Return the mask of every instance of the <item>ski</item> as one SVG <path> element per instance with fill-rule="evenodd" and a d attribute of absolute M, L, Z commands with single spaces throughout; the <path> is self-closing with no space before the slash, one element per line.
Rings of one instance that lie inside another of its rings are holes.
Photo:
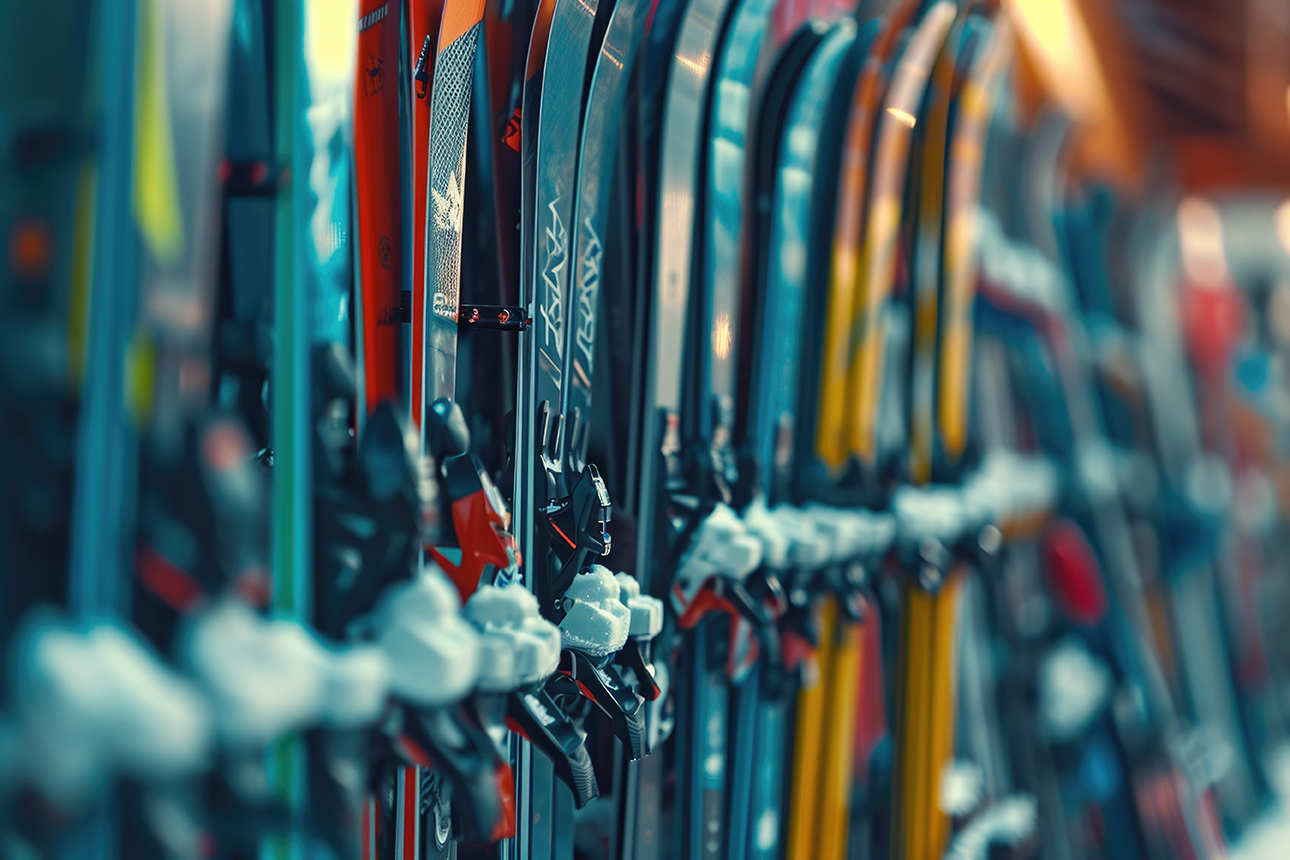
<path fill-rule="evenodd" d="M 565 0 L 539 4 L 528 53 L 520 129 L 521 174 L 520 301 L 534 322 L 521 347 L 515 461 L 517 532 L 526 562 L 526 579 L 545 617 L 560 625 L 565 639 L 560 668 L 545 691 L 573 719 L 579 736 L 590 707 L 600 711 L 632 760 L 646 753 L 640 699 L 610 660 L 627 640 L 630 612 L 620 621 L 616 607 L 611 625 L 589 624 L 589 607 L 621 590 L 607 569 L 591 563 L 591 556 L 609 554 L 610 499 L 596 467 L 584 462 L 589 417 L 577 407 L 589 405 L 590 369 L 572 361 L 577 335 L 571 330 L 576 238 L 580 228 L 575 218 L 579 202 L 579 146 L 597 127 L 582 133 L 587 83 L 598 83 L 597 66 L 613 8 Z M 522 745 L 518 754 L 520 794 L 529 805 L 518 817 L 524 824 L 514 847 L 518 856 L 569 857 L 573 851 L 572 809 L 583 807 L 601 793 L 580 738 L 577 750 L 544 750 L 556 762 L 540 759 Z M 574 394 L 570 374 L 582 374 Z M 562 781 L 552 780 L 552 764 Z M 592 164 L 592 180 L 601 168 Z"/>
<path fill-rule="evenodd" d="M 362 291 L 362 386 L 365 412 L 369 413 L 378 403 L 399 399 L 401 384 L 400 366 L 404 252 L 401 225 L 400 137 L 399 133 L 402 6 L 390 0 L 374 0 L 359 4 L 353 120 L 354 193 L 356 204 L 358 278 Z"/>
<path fill-rule="evenodd" d="M 879 385 L 892 386 L 892 372 L 883 373 L 884 352 L 893 348 L 884 331 L 895 322 L 885 309 L 895 275 L 897 244 L 902 223 L 900 206 L 906 196 L 907 158 L 930 72 L 957 12 L 952 4 L 934 4 L 922 14 L 893 74 L 874 148 L 874 162 L 858 268 L 866 288 L 855 300 L 853 343 L 857 344 L 851 360 L 851 390 L 856 406 L 849 416 L 849 447 L 865 469 L 873 473 L 882 469 L 879 451 L 883 443 L 876 422 L 877 405 L 884 400 L 887 411 L 900 408 Z M 946 739 L 932 727 L 927 728 L 939 739 L 933 743 L 906 715 L 937 713 L 948 722 L 952 691 L 944 688 L 945 701 L 907 703 L 898 695 L 894 799 L 892 846 L 908 857 L 939 857 L 948 831 L 931 813 L 924 818 L 916 805 L 936 805 L 931 787 L 937 784 L 942 763 L 929 761 L 924 773 L 900 751 L 911 745 L 920 749 L 931 742 L 932 759 L 948 754 Z M 897 688 L 923 690 L 920 671 L 926 664 L 909 664 L 906 642 L 918 642 L 917 654 L 928 642 L 944 670 L 951 659 L 952 610 L 955 579 L 942 590 L 940 581 L 929 583 L 936 591 L 935 597 L 907 590 L 913 615 L 903 609 L 898 628 L 902 643 Z M 912 791 L 911 799 L 902 801 L 902 791 Z M 949 682 L 948 674 L 936 676 Z"/>
<path fill-rule="evenodd" d="M 424 290 L 425 298 L 421 313 L 424 347 L 411 358 L 423 365 L 421 407 L 415 419 L 421 430 L 424 451 L 428 405 L 438 398 L 454 399 L 455 384 L 465 161 L 471 89 L 475 70 L 475 57 L 482 33 L 483 0 L 459 0 L 445 3 L 435 49 L 435 60 L 430 90 L 429 135 L 433 145 L 429 153 L 425 223 L 425 283 L 416 287 Z"/>
<path fill-rule="evenodd" d="M 824 324 L 818 353 L 819 381 L 803 390 L 817 392 L 815 403 L 804 403 L 802 427 L 797 434 L 801 493 L 845 504 L 881 504 L 881 480 L 876 470 L 852 463 L 844 433 L 851 340 L 848 330 L 860 292 L 860 244 L 863 240 L 868 186 L 875 166 L 872 143 L 883 116 L 877 108 L 884 91 L 892 56 L 916 9 L 913 2 L 897 3 L 883 17 L 851 96 L 843 139 L 843 150 L 829 263 L 827 296 L 822 299 Z M 796 737 L 793 749 L 787 849 L 789 856 L 811 856 L 816 831 L 815 816 L 820 767 L 818 754 L 825 699 L 830 694 L 845 703 L 850 682 L 845 679 L 841 690 L 830 691 L 818 680 L 798 693 L 794 721 Z M 826 599 L 827 618 L 814 616 L 811 602 L 796 610 L 819 637 L 820 649 L 814 664 L 820 673 L 828 666 L 837 616 L 836 603 Z M 866 653 L 863 663 L 868 681 L 863 688 L 871 698 L 881 696 L 882 686 L 873 676 L 874 657 Z M 866 650 L 877 644 L 878 615 L 871 610 L 864 625 Z"/>
<path fill-rule="evenodd" d="M 738 366 L 741 350 L 740 268 L 743 261 L 744 208 L 752 199 L 748 153 L 756 148 L 760 111 L 778 112 L 763 93 L 775 90 L 775 81 L 763 82 L 765 57 L 773 56 L 778 47 L 769 33 L 774 2 L 747 0 L 734 5 L 721 47 L 708 117 L 708 145 L 703 227 L 699 232 L 700 270 L 696 351 L 698 370 L 696 413 L 699 439 L 708 442 L 714 481 L 730 503 L 742 507 L 756 481 L 749 463 L 738 463 L 739 441 L 734 438 L 739 388 Z M 772 653 L 778 643 L 764 630 L 756 631 L 765 650 L 755 667 L 739 666 L 740 677 L 729 678 L 735 700 L 734 717 L 729 722 L 730 764 L 723 825 L 713 836 L 725 835 L 724 856 L 749 857 L 750 817 L 754 815 L 753 771 L 772 768 L 782 756 L 773 748 L 759 751 L 766 757 L 758 768 L 753 747 L 760 736 L 772 741 L 779 736 L 770 726 L 778 714 L 763 710 L 763 699 L 777 695 L 771 689 L 780 655 Z M 760 581 L 773 597 L 764 628 L 772 624 L 779 609 L 779 582 L 770 567 L 773 550 L 768 541 Z M 756 821 L 777 823 L 775 808 L 765 812 L 756 806 Z M 757 783 L 778 789 L 779 774 L 762 776 Z M 778 840 L 762 837 L 755 843 L 773 851 Z M 757 722 L 764 722 L 759 736 Z"/>
<path fill-rule="evenodd" d="M 404 269 L 405 265 L 400 146 L 400 121 L 402 33 L 428 30 L 433 13 L 422 4 L 377 0 L 359 3 L 357 11 L 353 105 L 354 226 L 358 284 L 355 318 L 359 324 L 355 381 L 359 403 L 354 419 L 361 438 L 374 410 L 382 403 L 398 403 L 403 385 L 401 369 Z M 376 813 L 366 826 L 373 831 L 378 853 L 402 857 L 419 857 L 420 779 L 415 765 L 393 772 L 395 804 L 387 808 L 376 798 L 369 802 L 369 813 Z M 429 109 L 423 89 L 412 109 L 412 146 L 413 182 L 420 175 L 424 190 L 413 194 L 413 209 L 425 218 L 426 142 L 429 132 Z M 414 276 L 424 276 L 424 232 L 414 228 L 412 246 Z M 419 347 L 420 323 L 414 326 L 414 348 Z M 414 385 L 421 374 L 414 372 Z"/>
<path fill-rule="evenodd" d="M 641 116 L 643 194 L 641 242 L 638 347 L 641 393 L 629 459 L 639 464 L 632 490 L 637 498 L 637 575 L 652 594 L 669 598 L 676 619 L 662 647 L 675 648 L 684 634 L 685 646 L 702 655 L 695 666 L 668 667 L 669 702 L 655 703 L 650 734 L 664 738 L 673 718 L 677 723 L 676 748 L 678 765 L 688 776 L 673 804 L 673 853 L 686 857 L 717 856 L 722 851 L 726 753 L 723 736 L 727 700 L 722 634 L 707 628 L 724 624 L 716 617 L 729 614 L 734 641 L 745 651 L 749 634 L 744 617 L 755 611 L 750 598 L 737 597 L 738 610 L 720 595 L 743 591 L 739 583 L 759 562 L 760 545 L 743 529 L 709 477 L 684 475 L 687 448 L 705 407 L 683 406 L 683 390 L 695 390 L 682 371 L 706 326 L 693 324 L 692 305 L 703 293 L 691 290 L 695 249 L 703 247 L 695 216 L 703 212 L 706 122 L 711 86 L 711 57 L 717 52 L 728 11 L 725 3 L 690 2 L 677 25 L 657 14 L 645 56 Z M 620 841 L 622 856 L 653 857 L 663 850 L 662 839 L 643 840 L 640 828 Z M 645 770 L 637 788 L 637 798 L 655 798 L 662 786 Z M 666 84 L 650 78 L 651 65 L 666 62 Z M 663 807 L 652 799 L 644 801 L 649 808 Z"/>
<path fill-rule="evenodd" d="M 605 271 L 616 163 L 627 151 L 621 146 L 623 122 L 616 109 L 630 97 L 630 84 L 653 3 L 642 0 L 619 0 L 597 23 L 592 47 L 598 47 L 589 81 L 578 163 L 577 187 L 570 252 L 572 260 L 569 318 L 565 349 L 563 424 L 567 439 L 564 466 L 571 476 L 586 469 L 593 432 L 593 400 L 608 370 L 597 368 L 606 350 L 598 340 L 614 329 L 599 317 L 606 288 L 626 292 L 626 287 Z M 652 666 L 651 640 L 660 632 L 664 612 L 660 600 L 640 594 L 640 587 L 626 572 L 616 575 L 633 615 L 628 639 L 612 659 L 640 702 L 633 710 L 640 740 L 619 733 L 612 765 L 613 789 L 604 801 L 613 811 L 606 822 L 612 839 L 611 852 L 621 851 L 625 833 L 632 833 L 649 810 L 639 808 L 641 798 L 636 791 L 643 755 L 649 753 L 644 710 L 662 694 Z"/>
<path fill-rule="evenodd" d="M 615 163 L 620 154 L 621 121 L 615 110 L 629 97 L 629 85 L 652 5 L 644 0 L 619 0 L 611 8 L 591 71 L 578 157 L 577 190 L 569 251 L 572 263 L 563 374 L 565 382 L 561 412 L 567 437 L 564 467 L 570 475 L 581 473 L 587 464 L 592 432 L 593 381 L 597 362 L 597 335 L 607 327 L 597 314 L 604 301 L 600 292 L 614 280 L 604 278 Z M 655 700 L 660 692 L 654 680 L 650 663 L 649 640 L 658 634 L 663 610 L 660 604 L 644 629 L 633 623 L 631 635 L 616 660 L 627 672 L 637 692 L 648 700 Z M 635 831 L 639 799 L 634 790 L 639 755 L 627 744 L 614 766 L 616 778 L 611 799 L 618 811 L 613 826 L 614 838 L 621 844 L 623 833 Z"/>
<path fill-rule="evenodd" d="M 410 114 L 410 185 L 405 186 L 410 196 L 411 240 L 410 244 L 411 276 L 406 282 L 411 288 L 407 297 L 400 296 L 401 310 L 410 317 L 412 328 L 410 343 L 409 401 L 408 405 L 410 418 L 417 423 L 421 420 L 424 393 L 423 364 L 419 359 L 425 348 L 425 294 L 422 285 L 426 284 L 427 234 L 422 225 L 427 223 L 431 142 L 431 87 L 445 2 L 441 0 L 406 0 L 403 9 L 408 41 L 406 58 L 413 62 L 406 113 Z"/>
<path fill-rule="evenodd" d="M 74 590 L 81 602 L 112 587 L 79 580 L 91 572 L 82 568 L 72 578 L 52 572 L 69 572 L 71 531 L 75 508 L 77 421 L 93 379 L 86 373 L 91 267 L 96 240 L 93 224 L 96 184 L 109 192 L 115 179 L 111 165 L 100 162 L 108 131 L 101 122 L 96 134 L 85 110 L 94 104 L 86 83 L 94 65 L 90 61 L 92 6 L 75 3 L 51 18 L 48 9 L 32 10 L 33 20 L 11 25 L 28 34 L 0 69 L 0 83 L 10 95 L 0 137 L 13 156 L 2 174 L 8 192 L 0 202 L 0 217 L 10 226 L 11 251 L 0 277 L 0 324 L 10 348 L 0 355 L 5 455 L 0 460 L 0 543 L 14 571 L 47 570 L 48 577 L 9 576 L 0 593 L 0 634 L 9 642 L 26 610 L 41 603 L 67 607 Z M 24 69 L 47 61 L 51 55 L 67 60 L 59 72 L 30 87 L 24 84 Z M 22 515 L 24 497 L 42 491 L 48 494 L 49 508 L 35 518 Z M 120 76 L 119 58 L 110 51 L 94 74 L 101 81 L 105 71 Z M 98 178 L 101 165 L 110 173 Z"/>
<path fill-rule="evenodd" d="M 818 295 L 808 286 L 821 280 L 832 224 L 842 138 L 824 132 L 844 110 L 877 26 L 872 20 L 858 28 L 845 20 L 823 36 L 814 49 L 795 63 L 790 47 L 765 93 L 756 151 L 757 199 L 766 202 L 756 231 L 765 253 L 756 255 L 754 313 L 761 350 L 745 352 L 751 374 L 746 435 L 759 462 L 757 482 L 771 513 L 789 540 L 789 557 L 781 563 L 788 590 L 798 594 L 808 578 L 826 579 L 833 573 L 822 566 L 851 563 L 851 558 L 830 558 L 828 531 L 807 516 L 795 515 L 797 433 L 809 430 L 809 422 L 801 421 L 802 391 L 810 385 L 803 367 L 808 365 L 816 333 Z M 789 701 L 805 666 L 793 665 L 791 681 L 768 659 L 762 673 L 767 691 L 740 708 L 733 735 L 752 733 L 754 767 L 746 774 L 732 773 L 742 796 L 730 802 L 748 806 L 748 819 L 739 834 L 732 833 L 731 846 L 746 845 L 748 856 L 777 856 L 786 831 L 778 822 L 790 820 L 783 806 L 785 739 L 790 724 Z M 793 784 L 791 803 L 800 806 L 807 784 Z M 850 527 L 863 533 L 867 523 L 852 521 Z M 790 831 L 790 840 L 802 841 L 802 834 Z M 833 633 L 830 618 L 822 635 Z M 790 626 L 784 633 L 791 640 L 796 632 Z M 751 706 L 751 719 L 742 715 Z"/>

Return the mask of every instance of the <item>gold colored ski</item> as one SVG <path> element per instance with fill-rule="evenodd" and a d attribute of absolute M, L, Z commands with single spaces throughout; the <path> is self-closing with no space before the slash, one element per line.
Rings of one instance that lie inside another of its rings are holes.
<path fill-rule="evenodd" d="M 848 386 L 852 408 L 845 417 L 848 448 L 864 466 L 876 466 L 877 450 L 876 438 L 877 412 L 882 379 L 885 311 L 896 273 L 898 240 L 906 187 L 909 148 L 932 67 L 957 13 L 951 0 L 941 0 L 929 8 L 913 32 L 892 80 L 881 119 L 859 266 L 861 287 L 852 316 L 850 361 Z"/>
<path fill-rule="evenodd" d="M 823 688 L 830 694 L 824 717 L 823 747 L 827 752 L 823 759 L 820 775 L 820 789 L 816 815 L 817 850 L 814 857 L 843 859 L 847 854 L 850 818 L 850 803 L 862 651 L 864 638 L 863 621 L 856 623 L 837 613 L 829 665 L 822 675 Z M 829 598 L 836 614 L 837 608 L 836 599 Z"/>
<path fill-rule="evenodd" d="M 947 128 L 955 68 L 952 46 L 958 35 L 950 35 L 950 50 L 943 51 L 933 73 L 933 100 L 927 118 L 914 323 L 915 353 L 912 385 L 911 476 L 915 484 L 930 481 L 934 446 L 934 411 L 943 454 L 956 463 L 966 446 L 971 338 L 970 311 L 976 276 L 974 212 L 979 190 L 981 157 L 989 108 L 1000 70 L 1007 65 L 1009 40 L 1001 15 L 986 44 L 977 52 L 959 98 L 959 111 L 954 129 Z M 962 569 L 955 571 L 937 592 L 926 590 L 912 578 L 903 586 L 893 831 L 896 855 L 911 860 L 940 860 L 949 840 L 949 819 L 940 806 L 940 777 L 953 756 L 956 709 L 955 620 L 962 576 Z M 1005 524 L 1005 531 L 1015 537 L 1032 533 L 1047 516 L 1038 514 Z M 938 247 L 943 255 L 936 266 L 923 262 L 935 260 Z M 940 289 L 944 289 L 944 308 L 937 307 Z M 941 339 L 939 368 L 936 359 L 938 333 Z M 951 156 L 947 166 L 945 148 L 948 142 Z"/>
<path fill-rule="evenodd" d="M 940 780 L 945 763 L 952 757 L 956 708 L 955 664 L 953 656 L 955 614 L 962 572 L 956 569 L 937 591 L 930 591 L 911 580 L 903 587 L 900 616 L 893 830 L 893 856 L 911 860 L 939 860 L 944 854 L 949 834 L 949 819 L 940 809 Z"/>
<path fill-rule="evenodd" d="M 909 463 L 911 483 L 924 484 L 931 480 L 934 447 L 933 418 L 941 267 L 940 262 L 948 127 L 957 59 L 957 45 L 964 18 L 960 17 L 948 37 L 931 74 L 929 105 L 921 133 L 923 141 L 922 163 L 910 166 L 921 170 L 921 199 L 918 212 L 918 226 L 914 248 L 913 319 L 913 360 L 911 369 Z"/>
<path fill-rule="evenodd" d="M 1005 70 L 1010 63 L 1012 40 L 1007 15 L 996 15 L 989 43 L 980 49 L 963 84 L 955 126 L 953 130 L 946 188 L 945 232 L 942 255 L 944 306 L 938 372 L 937 423 L 944 455 L 956 463 L 966 447 L 968 414 L 969 376 L 973 334 L 971 315 L 978 270 L 976 216 L 988 120 Z"/>
<path fill-rule="evenodd" d="M 838 616 L 836 600 L 831 595 L 822 606 L 820 642 L 817 657 L 819 670 L 813 684 L 805 685 L 798 695 L 796 710 L 796 725 L 792 764 L 792 789 L 790 794 L 788 835 L 785 854 L 786 860 L 815 860 L 825 855 L 816 852 L 815 839 L 816 815 L 820 783 L 820 764 L 823 748 L 827 689 L 826 684 L 833 655 Z"/>
<path fill-rule="evenodd" d="M 958 37 L 950 34 L 958 12 L 952 4 L 938 4 L 930 8 L 913 35 L 893 79 L 880 136 L 862 256 L 863 298 L 855 318 L 851 378 L 854 409 L 848 429 L 848 444 L 862 463 L 877 465 L 877 414 L 884 380 L 885 310 L 894 285 L 907 177 L 910 170 L 922 170 L 922 195 L 914 263 L 914 352 L 910 396 L 912 416 L 909 468 L 914 484 L 926 483 L 931 478 L 940 267 L 941 222 L 944 194 L 945 151 Z M 893 855 L 908 860 L 940 860 L 949 838 L 949 820 L 940 807 L 940 775 L 953 753 L 955 716 L 954 622 L 962 570 L 954 569 L 944 582 L 927 589 L 911 575 L 902 587 L 899 632 L 892 831 Z M 915 133 L 924 141 L 922 161 L 911 165 L 906 163 Z M 929 84 L 931 88 L 929 110 L 919 115 Z"/>
<path fill-rule="evenodd" d="M 873 44 L 853 90 L 845 134 L 831 255 L 816 425 L 815 454 L 836 475 L 850 458 L 844 432 L 852 315 L 860 284 L 859 249 L 865 221 L 869 161 L 879 117 L 878 108 L 887 86 L 887 64 L 918 8 L 917 0 L 900 0 L 889 14 Z M 824 607 L 825 619 L 819 656 L 820 682 L 799 695 L 790 804 L 788 858 L 843 858 L 846 853 L 850 819 L 851 766 L 859 682 L 862 628 L 839 617 L 836 599 L 829 596 Z M 824 749 L 830 753 L 826 760 L 820 760 Z"/>
<path fill-rule="evenodd" d="M 845 465 L 848 455 L 843 429 L 850 355 L 850 325 L 859 284 L 859 248 L 864 227 L 865 201 L 869 181 L 868 164 L 878 118 L 877 108 L 887 82 L 886 66 L 896 46 L 898 36 L 904 31 L 917 8 L 915 0 L 903 0 L 889 17 L 875 40 L 853 91 L 845 133 L 830 266 L 827 311 L 824 322 L 819 401 L 817 412 L 815 450 L 819 460 L 835 471 Z"/>

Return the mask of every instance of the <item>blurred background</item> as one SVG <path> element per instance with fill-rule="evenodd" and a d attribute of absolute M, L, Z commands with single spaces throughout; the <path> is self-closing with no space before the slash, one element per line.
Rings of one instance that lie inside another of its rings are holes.
<path fill-rule="evenodd" d="M 1285 0 L 669 0 L 584 3 L 582 19 L 555 0 L 0 0 L 0 790 L 0 853 L 7 857 L 662 858 L 1280 858 L 1290 850 L 1290 371 L 1290 3 Z"/>

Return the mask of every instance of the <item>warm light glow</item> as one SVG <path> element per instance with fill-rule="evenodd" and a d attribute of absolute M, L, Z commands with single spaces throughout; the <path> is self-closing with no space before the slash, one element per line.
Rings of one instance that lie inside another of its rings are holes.
<path fill-rule="evenodd" d="M 1109 171 L 1115 178 L 1136 185 L 1138 176 L 1139 140 L 1142 120 L 1133 106 L 1137 89 L 1134 82 L 1119 80 L 1116 58 L 1122 50 L 1114 36 L 1115 26 L 1099 26 L 1093 10 L 1107 5 L 1083 0 L 1003 0 L 1017 33 L 1019 44 L 1044 91 L 1081 129 L 1080 149 L 1090 168 Z"/>
<path fill-rule="evenodd" d="M 1041 60 L 1040 72 L 1050 89 L 1073 116 L 1082 121 L 1095 123 L 1110 113 L 1109 96 L 1105 79 L 1097 61 L 1097 52 L 1083 16 L 1072 0 L 1010 0 L 1009 7 L 1023 41 L 1030 45 Z"/>
<path fill-rule="evenodd" d="M 913 128 L 916 123 L 916 118 L 908 112 L 898 108 L 893 107 L 886 109 L 888 113 L 909 128 Z"/>
<path fill-rule="evenodd" d="M 1191 280 L 1202 283 L 1216 283 L 1225 281 L 1227 270 L 1223 246 L 1223 233 L 1220 213 L 1211 202 L 1201 197 L 1192 196 L 1185 198 L 1180 204 L 1176 215 L 1180 250 L 1184 271 Z"/>
<path fill-rule="evenodd" d="M 1268 309 L 1268 318 L 1272 332 L 1278 341 L 1283 347 L 1290 346 L 1290 283 L 1283 282 L 1274 287 L 1269 298 Z"/>
<path fill-rule="evenodd" d="M 705 75 L 711 60 L 711 55 L 707 52 L 705 52 L 696 60 L 677 54 L 674 58 L 676 62 L 688 68 L 698 75 Z"/>
<path fill-rule="evenodd" d="M 732 343 L 732 335 L 731 322 L 728 314 L 722 312 L 715 317 L 712 333 L 712 345 L 717 358 L 724 359 L 728 356 Z"/>
<path fill-rule="evenodd" d="M 1290 256 L 1290 200 L 1286 200 L 1277 209 L 1275 213 L 1275 228 L 1277 237 L 1284 251 Z"/>

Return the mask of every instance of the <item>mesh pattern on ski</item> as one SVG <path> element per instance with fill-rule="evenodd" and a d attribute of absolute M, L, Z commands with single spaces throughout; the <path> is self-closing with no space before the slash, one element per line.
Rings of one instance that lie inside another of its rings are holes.
<path fill-rule="evenodd" d="M 449 46 L 436 61 L 432 97 L 433 101 L 431 118 L 429 258 L 427 268 L 435 313 L 455 322 L 459 301 L 461 237 L 464 196 L 464 166 L 473 74 L 481 24 L 475 24 Z"/>

